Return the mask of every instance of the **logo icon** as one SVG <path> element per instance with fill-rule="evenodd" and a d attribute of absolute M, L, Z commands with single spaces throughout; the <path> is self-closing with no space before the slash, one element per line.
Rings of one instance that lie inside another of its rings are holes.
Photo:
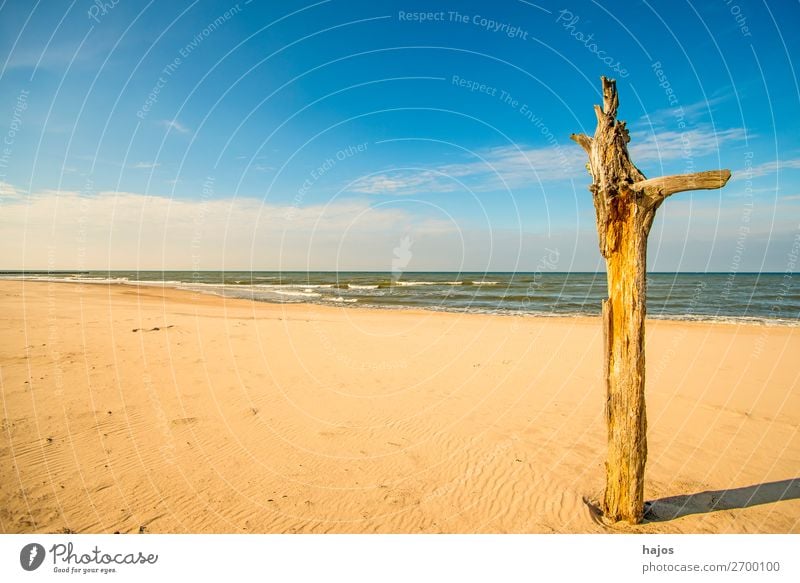
<path fill-rule="evenodd" d="M 20 563 L 23 569 L 27 571 L 33 571 L 40 567 L 45 558 L 45 550 L 43 546 L 37 543 L 29 543 L 23 547 L 20 553 Z"/>
<path fill-rule="evenodd" d="M 404 270 L 410 262 L 413 255 L 411 248 L 413 244 L 412 239 L 408 234 L 401 239 L 399 246 L 393 248 L 394 256 L 392 260 L 392 271 L 393 277 L 396 281 L 401 277 Z"/>

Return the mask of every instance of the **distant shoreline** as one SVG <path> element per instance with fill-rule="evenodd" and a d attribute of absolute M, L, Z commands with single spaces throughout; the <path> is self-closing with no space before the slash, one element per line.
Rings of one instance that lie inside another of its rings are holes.
<path fill-rule="evenodd" d="M 376 285 L 283 283 L 250 285 L 246 283 L 210 284 L 174 281 L 116 279 L 112 278 L 52 277 L 53 271 L 48 276 L 10 277 L 0 272 L 0 281 L 19 281 L 27 284 L 48 283 L 90 285 L 126 286 L 139 288 L 170 289 L 206 296 L 221 297 L 275 305 L 315 305 L 353 309 L 424 312 L 535 318 L 592 318 L 599 317 L 600 297 L 591 306 L 588 301 L 578 309 L 495 309 L 467 304 L 461 305 L 448 302 L 449 295 L 445 295 L 436 303 L 421 301 L 413 294 L 431 294 L 430 290 L 440 290 L 444 288 L 475 290 L 468 292 L 479 298 L 485 289 L 498 290 L 498 282 L 449 281 L 440 283 L 424 281 L 400 281 L 381 289 L 360 289 L 380 287 Z M 698 312 L 696 307 L 697 299 L 693 297 L 687 301 L 673 300 L 675 311 L 685 306 L 685 313 L 660 313 L 651 309 L 646 317 L 650 321 L 671 321 L 685 323 L 697 322 L 715 324 L 791 327 L 800 327 L 800 318 L 786 318 L 723 314 L 718 315 Z M 386 272 L 339 272 L 339 274 L 382 275 Z M 366 294 L 384 293 L 388 293 L 381 302 Z M 336 272 L 299 272 L 303 274 L 336 274 Z M 403 294 L 405 299 L 393 300 L 394 295 Z M 423 271 L 410 273 L 406 276 L 423 275 Z M 604 278 L 597 285 L 604 290 Z M 451 275 L 444 272 L 430 272 L 440 275 Z M 547 273 L 548 277 L 560 275 L 555 273 Z M 450 290 L 443 290 L 441 294 L 448 294 Z M 356 293 L 359 297 L 346 297 Z M 101 275 L 97 271 L 88 274 Z M 540 293 L 538 288 L 531 293 Z M 491 273 L 481 274 L 491 277 Z M 497 271 L 496 276 L 504 275 Z"/>
<path fill-rule="evenodd" d="M 120 269 L 110 270 L 50 270 L 42 269 L 40 270 L 0 270 L 0 275 L 53 275 L 76 274 L 80 275 L 126 273 L 136 272 L 143 273 L 160 273 L 181 272 L 210 274 L 215 273 L 263 273 L 304 274 L 341 274 L 345 273 L 360 274 L 383 274 L 388 272 L 379 270 L 280 270 L 245 270 L 231 269 L 222 270 L 206 269 L 202 270 L 182 269 L 138 269 L 124 270 Z M 707 271 L 703 272 L 689 271 L 649 271 L 647 275 L 784 275 L 786 271 Z M 410 271 L 405 273 L 414 274 L 464 274 L 507 275 L 512 274 L 527 275 L 539 272 L 535 271 L 443 271 Z M 548 271 L 547 273 L 554 275 L 605 275 L 606 271 Z"/>

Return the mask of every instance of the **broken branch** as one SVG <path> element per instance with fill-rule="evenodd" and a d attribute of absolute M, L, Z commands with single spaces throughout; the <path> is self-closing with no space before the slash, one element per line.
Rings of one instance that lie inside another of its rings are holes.
<path fill-rule="evenodd" d="M 729 170 L 725 169 L 686 174 L 665 176 L 636 182 L 629 187 L 632 191 L 642 193 L 659 201 L 675 193 L 692 190 L 711 189 L 716 189 L 724 187 L 732 174 Z"/>
<path fill-rule="evenodd" d="M 592 138 L 584 134 L 571 134 L 570 138 L 581 146 L 587 153 L 591 155 Z"/>

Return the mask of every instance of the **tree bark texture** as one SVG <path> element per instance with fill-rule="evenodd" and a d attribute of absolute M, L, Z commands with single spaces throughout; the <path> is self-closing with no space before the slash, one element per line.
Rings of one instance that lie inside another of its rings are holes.
<path fill-rule="evenodd" d="M 648 237 L 656 211 L 668 195 L 687 190 L 721 188 L 731 176 L 729 170 L 723 170 L 662 177 L 648 180 L 631 161 L 627 149 L 630 138 L 624 121 L 617 121 L 618 97 L 615 81 L 602 77 L 603 106 L 595 106 L 597 125 L 593 138 L 581 133 L 571 136 L 590 156 L 587 168 L 592 178 L 591 190 L 595 209 L 600 251 L 606 261 L 608 297 L 602 304 L 604 367 L 607 392 L 605 409 L 608 443 L 606 465 L 606 486 L 600 509 L 606 521 L 638 523 L 643 519 L 645 466 L 647 457 L 645 387 L 646 256 Z"/>

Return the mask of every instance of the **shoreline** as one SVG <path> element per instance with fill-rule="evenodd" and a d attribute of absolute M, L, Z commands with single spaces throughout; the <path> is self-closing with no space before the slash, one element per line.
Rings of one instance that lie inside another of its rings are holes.
<path fill-rule="evenodd" d="M 324 308 L 344 308 L 350 310 L 372 310 L 396 312 L 453 314 L 458 315 L 500 317 L 506 318 L 582 320 L 594 321 L 600 318 L 599 309 L 596 314 L 582 313 L 529 312 L 506 310 L 491 311 L 478 309 L 434 308 L 415 307 L 329 301 L 282 302 L 236 296 L 229 296 L 211 291 L 203 291 L 178 287 L 174 282 L 165 283 L 142 281 L 107 281 L 47 279 L 4 278 L 0 275 L 0 286 L 4 282 L 21 282 L 27 284 L 56 284 L 100 286 L 117 286 L 141 289 L 157 289 L 168 290 L 207 297 L 214 297 L 229 301 L 237 300 L 273 306 L 293 306 L 312 305 Z M 738 326 L 800 328 L 800 320 L 774 318 L 697 315 L 698 314 L 674 315 L 654 315 L 648 314 L 645 320 L 650 323 L 663 322 L 710 324 L 720 326 Z M 232 289 L 236 289 L 237 285 L 228 285 Z M 177 285 L 193 285 L 181 283 Z"/>
<path fill-rule="evenodd" d="M 0 362 L 3 412 L 0 443 L 0 515 L 0 531 L 22 533 L 76 532 L 259 533 L 679 533 L 800 532 L 800 375 L 794 361 L 800 350 L 800 334 L 793 328 L 656 320 L 647 325 L 649 458 L 645 496 L 662 514 L 662 521 L 610 529 L 596 522 L 586 501 L 599 498 L 603 487 L 606 438 L 599 318 L 499 318 L 488 315 L 255 302 L 167 288 L 4 281 L 0 283 Z M 714 506 L 722 495 L 726 508 Z"/>

